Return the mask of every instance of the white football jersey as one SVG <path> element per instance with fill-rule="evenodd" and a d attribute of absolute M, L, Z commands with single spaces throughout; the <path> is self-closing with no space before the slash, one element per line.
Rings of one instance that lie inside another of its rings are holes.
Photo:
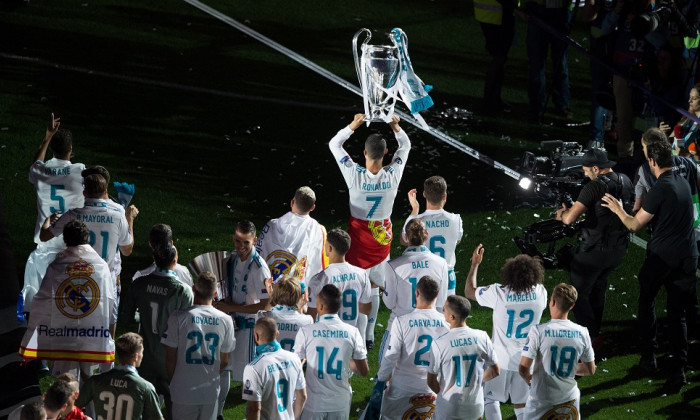
<path fill-rule="evenodd" d="M 463 236 L 463 228 L 461 216 L 458 214 L 448 212 L 443 209 L 438 210 L 427 210 L 420 214 L 408 217 L 402 230 L 402 237 L 406 242 L 406 237 L 405 228 L 410 220 L 418 218 L 425 222 L 429 236 L 427 245 L 430 251 L 446 259 L 450 270 L 454 269 L 456 262 L 456 256 L 455 252 L 457 244 L 460 242 Z"/>
<path fill-rule="evenodd" d="M 309 297 L 308 307 L 316 308 L 316 296 L 325 285 L 332 284 L 340 289 L 342 296 L 342 305 L 339 312 L 339 316 L 342 321 L 352 326 L 356 326 L 359 312 L 359 303 L 371 303 L 371 287 L 367 275 L 366 270 L 352 265 L 346 262 L 331 264 L 323 271 L 314 276 L 308 283 Z"/>
<path fill-rule="evenodd" d="M 441 312 L 445 302 L 448 283 L 448 268 L 445 259 L 430 252 L 426 246 L 407 248 L 402 255 L 389 261 L 386 266 L 385 281 L 385 289 L 383 300 L 386 306 L 392 311 L 389 320 L 389 326 L 395 317 L 409 313 L 415 308 L 416 304 L 415 292 L 418 281 L 425 275 L 429 275 L 439 283 L 439 293 L 435 303 L 436 308 Z"/>
<path fill-rule="evenodd" d="M 37 244 L 41 243 L 39 235 L 43 222 L 52 214 L 57 212 L 64 213 L 69 210 L 83 207 L 84 203 L 82 170 L 86 169 L 83 163 L 73 163 L 69 161 L 53 158 L 45 162 L 37 161 L 30 168 L 28 179 L 30 183 L 34 185 L 37 195 L 37 217 L 34 240 Z"/>
<path fill-rule="evenodd" d="M 295 415 L 293 408 L 295 390 L 300 390 L 306 387 L 304 375 L 299 357 L 295 354 L 285 350 L 280 350 L 265 352 L 245 367 L 243 378 L 243 387 L 242 398 L 247 401 L 261 401 L 261 419 L 278 420 L 295 420 Z"/>
<path fill-rule="evenodd" d="M 390 218 L 398 188 L 410 149 L 411 144 L 406 133 L 402 130 L 395 134 L 398 144 L 398 148 L 394 154 L 391 164 L 383 168 L 375 175 L 353 161 L 343 147 L 344 142 L 349 139 L 353 132 L 348 126 L 339 131 L 329 144 L 332 153 L 342 173 L 349 191 L 350 214 L 353 218 L 364 220 L 382 220 Z"/>
<path fill-rule="evenodd" d="M 386 381 L 391 375 L 391 387 L 399 389 L 410 395 L 417 394 L 432 393 L 427 384 L 427 375 L 429 364 L 429 354 L 433 341 L 449 331 L 449 327 L 445 320 L 444 315 L 433 309 L 415 309 L 411 313 L 397 317 L 392 324 L 389 343 L 385 350 L 377 377 L 381 381 Z"/>
<path fill-rule="evenodd" d="M 258 240 L 255 245 L 257 251 L 266 262 L 275 281 L 280 276 L 284 274 L 296 277 L 303 281 L 325 269 L 325 248 L 326 232 L 325 228 L 309 215 L 299 215 L 290 211 L 280 218 L 270 220 L 263 228 L 259 234 Z"/>
<path fill-rule="evenodd" d="M 132 233 L 130 232 L 123 207 L 114 203 L 110 200 L 85 198 L 84 207 L 70 210 L 63 214 L 49 230 L 55 236 L 62 234 L 65 225 L 72 220 L 79 220 L 85 223 L 90 231 L 90 244 L 95 250 L 108 264 L 113 273 L 117 273 L 117 264 L 116 255 L 119 247 L 132 244 Z"/>
<path fill-rule="evenodd" d="M 263 311 L 258 311 L 258 319 L 264 313 L 270 315 L 276 321 L 279 334 L 278 339 L 282 348 L 288 351 L 293 351 L 294 343 L 297 334 L 301 327 L 314 323 L 313 318 L 309 315 L 300 313 L 297 308 L 282 305 L 278 305 L 273 307 L 271 311 L 267 312 Z"/>
<path fill-rule="evenodd" d="M 440 386 L 440 392 L 437 396 L 435 414 L 434 418 L 446 419 L 459 418 L 482 418 L 484 406 L 483 389 L 482 384 L 485 366 L 496 365 L 498 361 L 491 340 L 486 332 L 465 326 L 454 328 L 433 342 L 430 358 L 429 372 L 438 375 Z"/>
<path fill-rule="evenodd" d="M 337 315 L 326 314 L 320 317 L 316 323 L 302 327 L 299 331 L 295 340 L 294 351 L 302 359 L 307 359 L 306 377 L 308 398 L 304 409 L 313 412 L 333 412 L 349 410 L 352 392 L 349 382 L 351 376 L 350 359 L 362 360 L 367 358 L 367 353 L 364 342 L 357 328 L 343 323 Z"/>
<path fill-rule="evenodd" d="M 269 268 L 264 261 L 254 249 L 245 261 L 240 261 L 235 250 L 231 254 L 225 265 L 224 276 L 227 282 L 227 295 L 232 298 L 232 303 L 239 305 L 244 305 L 257 304 L 263 299 L 268 299 L 269 297 L 265 284 L 265 280 L 271 277 Z"/>
<path fill-rule="evenodd" d="M 177 275 L 177 279 L 183 283 L 191 287 L 193 286 L 193 280 L 191 274 L 187 268 L 177 263 L 173 270 Z M 132 278 L 132 281 L 136 279 L 150 274 L 154 272 L 157 268 L 154 262 L 153 264 L 146 268 L 142 270 L 136 272 Z"/>
<path fill-rule="evenodd" d="M 167 328 L 161 340 L 165 346 L 177 349 L 177 361 L 174 374 L 170 384 L 171 399 L 181 404 L 190 405 L 212 404 L 216 402 L 219 392 L 221 353 L 230 353 L 235 349 L 234 326 L 231 317 L 209 305 L 196 305 L 183 310 L 178 310 L 170 314 Z"/>
<path fill-rule="evenodd" d="M 515 294 L 507 287 L 497 283 L 489 286 L 476 288 L 476 301 L 481 305 L 493 309 L 493 324 L 492 337 L 497 356 L 501 364 L 501 369 L 518 371 L 523 347 L 527 342 L 528 333 L 531 327 L 540 323 L 541 316 L 548 304 L 546 288 L 541 284 L 537 285 L 527 293 Z"/>
<path fill-rule="evenodd" d="M 548 322 L 533 326 L 529 331 L 527 344 L 523 347 L 522 356 L 535 360 L 530 393 L 530 398 L 544 404 L 559 404 L 576 398 L 579 394 L 575 377 L 579 360 L 585 363 L 594 361 L 594 354 L 588 329 L 568 320 L 553 319 Z"/>

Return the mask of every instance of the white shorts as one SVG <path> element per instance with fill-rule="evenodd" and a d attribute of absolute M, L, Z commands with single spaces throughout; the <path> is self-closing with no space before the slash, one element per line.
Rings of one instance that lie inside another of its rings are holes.
<path fill-rule="evenodd" d="M 218 403 L 217 401 L 207 404 L 195 405 L 179 404 L 173 401 L 172 406 L 172 414 L 173 420 L 216 420 Z"/>
<path fill-rule="evenodd" d="M 524 414 L 524 418 L 527 420 L 560 418 L 570 420 L 580 420 L 580 391 L 575 399 L 559 404 L 553 405 L 548 403 L 544 404 L 538 402 L 532 399 L 532 395 L 527 401 Z"/>
<path fill-rule="evenodd" d="M 529 387 L 519 374 L 519 372 L 510 370 L 501 369 L 500 375 L 484 383 L 484 394 L 485 400 L 493 400 L 505 403 L 510 398 L 511 403 L 516 404 L 526 404 L 529 394 Z"/>
<path fill-rule="evenodd" d="M 480 419 L 484 419 L 484 404 L 483 400 L 476 402 L 473 404 L 456 407 L 443 399 L 442 401 L 436 401 L 435 413 L 432 419 L 449 420 Z"/>
<path fill-rule="evenodd" d="M 97 373 L 104 372 L 99 368 L 103 365 L 90 362 L 66 361 L 60 360 L 52 361 L 51 374 L 53 377 L 57 377 L 64 373 L 70 373 L 77 377 L 80 383 L 82 384 L 81 373 L 89 377 Z"/>
<path fill-rule="evenodd" d="M 435 409 L 435 401 L 436 397 L 434 393 L 416 394 L 413 392 L 408 393 L 404 390 L 398 389 L 390 384 L 389 388 L 385 391 L 382 399 L 381 412 L 381 419 L 390 420 L 415 419 L 425 419 L 436 418 L 433 416 Z"/>
<path fill-rule="evenodd" d="M 389 259 L 388 255 L 385 260 L 378 264 L 370 268 L 366 269 L 367 275 L 371 283 L 376 286 L 383 287 L 385 282 L 385 272 L 387 263 Z"/>
<path fill-rule="evenodd" d="M 314 412 L 304 409 L 300 417 L 300 420 L 349 420 L 349 406 L 347 411 L 335 412 Z"/>

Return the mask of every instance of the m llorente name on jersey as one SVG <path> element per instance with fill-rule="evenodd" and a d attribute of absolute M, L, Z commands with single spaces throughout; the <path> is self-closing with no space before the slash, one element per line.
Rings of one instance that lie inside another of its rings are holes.
<path fill-rule="evenodd" d="M 81 259 L 66 268 L 66 273 L 68 276 L 57 288 L 54 301 L 59 311 L 65 316 L 69 318 L 76 319 L 85 317 L 91 314 L 99 305 L 101 296 L 99 287 L 95 281 L 91 277 L 95 270 L 94 266 Z"/>

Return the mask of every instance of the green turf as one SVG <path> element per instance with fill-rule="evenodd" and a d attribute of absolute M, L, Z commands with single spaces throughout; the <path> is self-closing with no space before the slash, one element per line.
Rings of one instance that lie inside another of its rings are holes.
<path fill-rule="evenodd" d="M 33 246 L 31 240 L 35 217 L 35 196 L 25 177 L 50 112 L 55 112 L 74 133 L 75 161 L 107 166 L 114 180 L 136 183 L 134 203 L 142 211 L 135 222 L 136 248 L 122 264 L 125 278 L 151 262 L 145 237 L 151 225 L 162 222 L 171 224 L 183 264 L 205 251 L 231 249 L 232 225 L 245 216 L 259 225 L 285 212 L 294 189 L 306 183 L 316 190 L 319 198 L 314 215 L 329 228 L 347 226 L 347 191 L 325 144 L 361 107 L 361 99 L 182 1 L 34 0 L 27 4 L 20 1 L 0 1 L 0 137 L 0 190 L 19 274 Z M 246 2 L 210 0 L 206 3 L 356 84 L 351 48 L 352 35 L 361 27 L 375 29 L 373 43 L 387 43 L 383 35 L 396 25 L 407 31 L 414 68 L 425 82 L 434 85 L 435 107 L 426 116 L 429 123 L 504 164 L 515 168 L 522 150 L 535 150 L 539 141 L 553 138 L 586 142 L 586 129 L 531 125 L 527 120 L 527 61 L 524 51 L 524 23 L 518 26 L 518 41 L 510 56 L 503 97 L 515 106 L 511 117 L 481 118 L 478 111 L 487 56 L 469 1 L 378 1 L 330 2 L 321 0 Z M 462 290 L 472 249 L 480 242 L 486 247 L 486 259 L 480 269 L 479 284 L 496 282 L 504 260 L 518 252 L 511 239 L 534 221 L 549 218 L 551 209 L 525 207 L 512 179 L 414 129 L 407 129 L 414 144 L 394 210 L 396 230 L 410 211 L 405 192 L 421 185 L 424 178 L 439 172 L 450 183 L 447 209 L 462 213 L 466 235 L 458 249 L 458 290 Z M 693 382 L 676 395 L 663 390 L 664 374 L 648 378 L 634 369 L 638 341 L 635 322 L 638 271 L 644 256 L 640 249 L 631 245 L 627 260 L 610 278 L 604 328 L 610 343 L 599 356 L 596 376 L 580 379 L 583 415 L 588 418 L 691 418 L 700 402 L 700 386 Z M 575 51 L 570 52 L 572 106 L 578 120 L 586 120 L 590 95 L 587 58 Z M 373 382 L 354 377 L 353 413 L 366 403 Z M 240 420 L 244 415 L 240 385 L 230 392 L 225 417 Z M 445 120 L 436 115 L 454 106 L 478 112 L 470 121 Z M 470 326 L 490 330 L 491 312 L 475 304 Z M 564 271 L 547 271 L 547 289 L 568 278 Z M 579 23 L 572 37 L 586 45 L 584 27 Z M 360 157 L 361 141 L 349 141 L 348 150 Z M 376 374 L 376 350 L 370 355 L 371 375 Z M 514 418 L 510 406 L 503 405 L 504 418 Z M 379 324 L 386 325 L 387 311 L 381 311 Z M 353 139 L 363 138 L 367 131 L 363 128 Z M 663 291 L 658 306 L 663 319 Z M 375 336 L 380 339 L 384 329 L 378 326 Z M 697 381 L 697 373 L 689 372 L 689 380 Z M 397 245 L 391 255 L 398 255 L 403 249 Z M 371 129 L 388 130 L 373 123 Z"/>

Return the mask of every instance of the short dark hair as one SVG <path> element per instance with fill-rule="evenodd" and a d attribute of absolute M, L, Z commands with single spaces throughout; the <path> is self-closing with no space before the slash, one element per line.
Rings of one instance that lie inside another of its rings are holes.
<path fill-rule="evenodd" d="M 471 305 L 468 299 L 464 297 L 457 295 L 452 295 L 447 297 L 445 306 L 446 305 L 449 309 L 457 318 L 461 322 L 465 321 L 471 313 Z"/>
<path fill-rule="evenodd" d="M 660 143 L 665 144 L 670 146 L 668 138 L 664 132 L 658 128 L 648 128 L 642 135 L 642 141 L 647 147 L 654 143 Z"/>
<path fill-rule="evenodd" d="M 447 191 L 447 185 L 445 179 L 441 176 L 434 176 L 427 178 L 424 182 L 424 192 L 426 200 L 430 203 L 434 205 L 440 204 L 443 198 Z"/>
<path fill-rule="evenodd" d="M 318 300 L 322 301 L 327 308 L 329 313 L 338 313 L 342 303 L 342 299 L 340 290 L 336 286 L 332 284 L 326 284 L 321 290 L 318 294 Z"/>
<path fill-rule="evenodd" d="M 84 188 L 86 197 L 91 198 L 102 198 L 103 194 L 107 189 L 107 182 L 104 177 L 98 174 L 92 174 L 84 177 Z"/>
<path fill-rule="evenodd" d="M 566 312 L 570 310 L 574 305 L 577 300 L 578 294 L 576 288 L 572 285 L 564 283 L 560 283 L 554 287 L 552 294 L 552 299 L 559 310 Z"/>
<path fill-rule="evenodd" d="M 539 258 L 530 256 L 526 254 L 521 254 L 514 257 L 507 259 L 501 270 L 501 278 L 504 285 L 508 286 L 510 290 L 517 294 L 521 294 L 530 290 L 535 286 L 543 282 L 545 271 L 542 262 Z"/>
<path fill-rule="evenodd" d="M 72 134 L 70 130 L 64 129 L 59 129 L 52 137 L 50 141 L 49 146 L 52 152 L 56 157 L 61 158 L 66 157 L 70 152 L 72 148 Z"/>
<path fill-rule="evenodd" d="M 410 219 L 405 228 L 406 234 L 406 238 L 410 246 L 418 246 L 423 244 L 427 236 L 427 228 L 424 221 L 418 218 Z"/>
<path fill-rule="evenodd" d="M 108 170 L 104 167 L 99 165 L 95 165 L 85 169 L 81 172 L 81 176 L 84 178 L 90 175 L 101 175 L 106 181 L 108 185 L 110 181 L 110 174 Z"/>
<path fill-rule="evenodd" d="M 20 413 L 20 420 L 45 420 L 47 415 L 44 406 L 43 402 L 33 402 L 23 406 Z"/>
<path fill-rule="evenodd" d="M 295 191 L 294 199 L 297 206 L 300 212 L 306 213 L 310 212 L 315 205 L 316 197 L 315 193 L 310 187 L 306 186 L 302 186 Z"/>
<path fill-rule="evenodd" d="M 330 245 L 334 248 L 337 253 L 341 255 L 345 255 L 348 251 L 351 245 L 351 238 L 349 234 L 345 231 L 336 227 L 327 233 L 327 240 Z"/>
<path fill-rule="evenodd" d="M 63 240 L 66 246 L 77 246 L 87 244 L 89 243 L 90 233 L 89 229 L 85 223 L 79 220 L 72 220 L 65 225 L 63 231 Z"/>
<path fill-rule="evenodd" d="M 207 300 L 211 299 L 215 296 L 217 288 L 217 278 L 212 272 L 204 271 L 199 274 L 195 283 L 192 289 L 195 296 L 196 297 L 203 300 Z"/>
<path fill-rule="evenodd" d="M 365 142 L 365 149 L 370 159 L 375 160 L 382 159 L 386 152 L 387 146 L 386 140 L 384 139 L 382 135 L 376 133 L 369 135 Z"/>
<path fill-rule="evenodd" d="M 260 336 L 262 343 L 268 343 L 273 341 L 276 339 L 277 331 L 278 331 L 277 324 L 273 318 L 267 317 L 262 317 L 257 319 L 254 329 Z"/>
<path fill-rule="evenodd" d="M 172 230 L 170 226 L 166 224 L 155 224 L 151 229 L 149 233 L 149 242 L 152 248 L 165 245 L 166 244 L 170 244 L 172 240 Z"/>
<path fill-rule="evenodd" d="M 438 282 L 429 275 L 426 275 L 420 278 L 416 286 L 416 290 L 419 291 L 424 300 L 428 302 L 432 302 L 438 297 L 440 287 Z"/>
<path fill-rule="evenodd" d="M 45 394 L 44 401 L 45 408 L 52 412 L 60 411 L 69 401 L 74 391 L 68 383 L 61 381 L 55 381 Z"/>
<path fill-rule="evenodd" d="M 176 247 L 169 243 L 157 246 L 153 250 L 153 256 L 156 266 L 161 269 L 169 269 L 177 256 L 177 252 Z"/>
<path fill-rule="evenodd" d="M 673 157 L 671 149 L 668 145 L 664 145 L 660 143 L 652 143 L 646 145 L 647 153 L 647 158 L 654 160 L 656 164 L 661 168 L 669 168 L 673 166 Z"/>
<path fill-rule="evenodd" d="M 296 307 L 302 294 L 301 290 L 300 279 L 287 275 L 281 275 L 274 284 L 274 285 L 270 299 L 270 305 L 282 305 L 290 307 Z"/>
<path fill-rule="evenodd" d="M 256 228 L 253 222 L 248 220 L 242 220 L 238 222 L 237 222 L 235 226 L 235 231 L 239 232 L 243 234 L 252 234 L 254 237 L 256 234 Z"/>
<path fill-rule="evenodd" d="M 128 360 L 140 351 L 144 347 L 143 343 L 143 339 L 139 334 L 132 332 L 128 332 L 118 337 L 115 341 L 115 348 L 117 356 L 122 362 Z"/>

